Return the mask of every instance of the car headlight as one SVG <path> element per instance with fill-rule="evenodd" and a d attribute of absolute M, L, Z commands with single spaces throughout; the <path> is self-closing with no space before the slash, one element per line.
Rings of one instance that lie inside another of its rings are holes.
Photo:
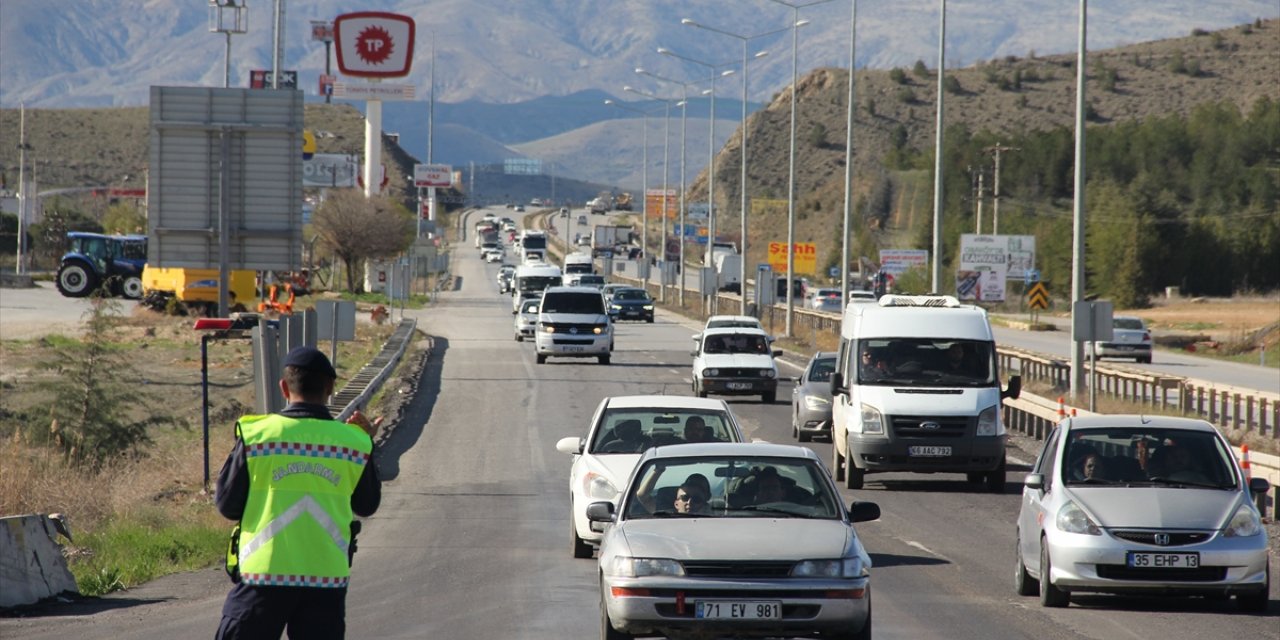
<path fill-rule="evenodd" d="M 804 398 L 804 404 L 807 409 L 817 411 L 828 409 L 832 402 L 828 399 L 820 396 L 806 395 Z"/>
<path fill-rule="evenodd" d="M 1258 514 L 1246 504 L 1242 504 L 1236 511 L 1223 532 L 1224 537 L 1250 537 L 1258 535 L 1264 531 Z"/>
<path fill-rule="evenodd" d="M 884 431 L 882 414 L 873 406 L 863 403 L 861 406 L 861 419 L 862 433 L 883 433 Z"/>
<path fill-rule="evenodd" d="M 593 333 L 597 335 L 599 335 L 605 332 L 605 331 L 604 327 L 597 326 L 593 328 Z"/>
<path fill-rule="evenodd" d="M 1101 530 L 1083 510 L 1073 501 L 1068 501 L 1059 511 L 1056 520 L 1057 528 L 1065 532 L 1090 535 L 1101 535 Z"/>
<path fill-rule="evenodd" d="M 602 475 L 594 472 L 588 472 L 584 478 L 584 491 L 585 495 L 596 500 L 603 501 L 612 501 L 619 493 L 617 489 L 609 479 Z"/>
<path fill-rule="evenodd" d="M 650 304 L 646 305 L 643 305 L 643 309 L 647 311 L 652 311 L 654 308 L 654 306 Z"/>
<path fill-rule="evenodd" d="M 649 576 L 684 576 L 683 567 L 675 560 L 663 558 L 637 558 L 626 556 L 615 556 L 609 564 L 604 569 L 605 574 L 612 577 L 627 577 L 631 578 Z"/>
<path fill-rule="evenodd" d="M 1002 425 L 999 419 L 998 406 L 993 405 L 979 413 L 975 436 L 997 436 L 1003 433 Z"/>
<path fill-rule="evenodd" d="M 703 369 L 703 377 L 718 377 L 719 373 L 718 369 L 713 368 Z"/>
<path fill-rule="evenodd" d="M 760 375 L 765 378 L 774 378 L 776 375 L 776 371 L 772 369 L 763 369 L 760 371 Z"/>
<path fill-rule="evenodd" d="M 822 560 L 807 560 L 799 562 L 792 569 L 791 576 L 798 578 L 855 578 L 869 575 L 860 558 L 856 557 L 851 558 Z"/>
<path fill-rule="evenodd" d="M 555 333 L 555 329 L 553 325 L 545 324 L 544 323 L 543 328 L 546 333 Z"/>
<path fill-rule="evenodd" d="M 610 309 L 614 311 L 619 311 L 623 308 L 619 305 L 613 304 L 615 305 L 610 305 Z"/>

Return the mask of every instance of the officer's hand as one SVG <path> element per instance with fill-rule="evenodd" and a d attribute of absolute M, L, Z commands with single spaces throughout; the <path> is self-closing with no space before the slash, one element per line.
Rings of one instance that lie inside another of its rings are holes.
<path fill-rule="evenodd" d="M 360 411 L 356 409 L 346 422 L 359 427 L 367 433 L 371 438 L 375 438 L 383 422 L 383 417 L 379 417 L 371 421 Z"/>

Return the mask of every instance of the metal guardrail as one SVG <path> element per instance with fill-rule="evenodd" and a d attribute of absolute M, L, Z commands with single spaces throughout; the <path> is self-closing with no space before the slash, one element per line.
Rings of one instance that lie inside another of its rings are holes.
<path fill-rule="evenodd" d="M 329 408 L 337 421 L 344 421 L 352 415 L 355 410 L 364 406 L 395 368 L 407 347 L 416 327 L 416 320 L 409 318 L 401 320 L 399 325 L 376 356 L 356 373 L 340 392 L 335 393 Z"/>

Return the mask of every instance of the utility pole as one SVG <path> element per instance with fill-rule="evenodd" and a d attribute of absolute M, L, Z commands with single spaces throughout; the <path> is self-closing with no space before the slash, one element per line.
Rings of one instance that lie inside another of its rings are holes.
<path fill-rule="evenodd" d="M 14 271 L 19 275 L 25 274 L 25 254 L 26 224 L 27 198 L 28 192 L 26 186 L 25 168 L 26 162 L 26 152 L 31 148 L 25 138 L 25 103 L 20 103 L 20 141 L 18 146 L 20 151 L 18 198 L 19 207 L 18 218 L 17 258 Z"/>
<path fill-rule="evenodd" d="M 977 170 L 977 183 L 975 192 L 976 210 L 976 225 L 975 234 L 981 234 L 984 187 L 984 172 L 980 165 Z"/>
<path fill-rule="evenodd" d="M 996 145 L 983 149 L 988 153 L 994 156 L 994 176 L 993 199 L 993 234 L 998 234 L 1000 191 L 1001 153 L 1005 151 L 1020 151 L 1020 148 L 1004 146 L 999 142 Z"/>

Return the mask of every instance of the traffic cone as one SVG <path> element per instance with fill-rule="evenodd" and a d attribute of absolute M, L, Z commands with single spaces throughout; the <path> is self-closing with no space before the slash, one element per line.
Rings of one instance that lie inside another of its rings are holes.
<path fill-rule="evenodd" d="M 1058 403 L 1058 407 L 1057 414 L 1059 422 L 1065 419 L 1066 415 L 1064 399 L 1061 395 L 1057 399 Z"/>
<path fill-rule="evenodd" d="M 1073 418 L 1078 416 L 1077 415 L 1077 408 L 1073 407 L 1070 412 L 1070 413 Z"/>
<path fill-rule="evenodd" d="M 1249 456 L 1249 448 L 1247 444 L 1243 444 L 1241 447 L 1242 455 L 1240 464 L 1244 475 L 1246 486 L 1251 480 L 1251 472 Z"/>

